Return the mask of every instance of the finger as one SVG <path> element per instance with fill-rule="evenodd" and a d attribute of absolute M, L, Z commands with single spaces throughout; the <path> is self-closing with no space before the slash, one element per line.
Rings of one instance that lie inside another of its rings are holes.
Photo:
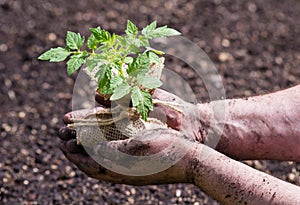
<path fill-rule="evenodd" d="M 81 109 L 83 110 L 78 110 L 70 112 L 64 115 L 64 116 L 63 120 L 65 124 L 69 124 L 73 122 L 72 119 L 77 119 L 75 118 L 81 119 L 88 115 L 90 113 L 94 113 L 92 112 L 96 113 L 94 109 Z"/>
<path fill-rule="evenodd" d="M 91 115 L 95 115 L 101 111 L 107 109 L 107 108 L 100 107 L 96 107 L 92 109 L 85 109 L 73 111 L 66 114 L 64 116 L 63 120 L 65 124 L 69 124 L 73 123 L 73 119 L 83 119 L 87 117 L 85 116 Z"/>
<path fill-rule="evenodd" d="M 184 102 L 181 98 L 174 94 L 166 91 L 162 89 L 156 88 L 152 96 L 155 99 L 162 100 L 160 101 L 172 102 L 180 104 L 180 103 L 184 103 Z"/>
<path fill-rule="evenodd" d="M 76 139 L 74 139 L 67 141 L 63 141 L 59 142 L 58 146 L 64 154 L 67 153 L 73 153 L 71 154 L 78 153 L 86 156 L 90 156 L 89 155 L 86 151 L 82 145 L 78 145 L 76 141 Z"/>
<path fill-rule="evenodd" d="M 81 153 L 85 155 L 89 155 L 88 154 L 84 148 L 80 145 L 77 144 L 76 135 L 76 131 L 67 127 L 62 127 L 59 131 L 59 136 L 62 141 L 58 146 L 64 151 L 66 152 L 75 153 Z"/>
<path fill-rule="evenodd" d="M 176 130 L 179 130 L 181 126 L 182 122 L 182 113 L 175 109 L 169 106 L 162 104 L 159 103 L 154 105 L 154 110 L 149 115 L 160 120 L 165 123 L 170 127 Z M 187 103 L 184 101 L 179 97 L 173 94 L 161 89 L 155 89 L 155 91 L 152 98 L 167 102 L 175 103 L 181 106 Z"/>
<path fill-rule="evenodd" d="M 86 154 L 86 153 L 82 145 L 78 145 L 76 139 L 72 139 L 68 141 L 67 140 L 66 146 L 66 150 L 67 148 L 68 152 L 73 153 L 82 153 Z"/>
<path fill-rule="evenodd" d="M 182 122 L 182 113 L 181 113 L 174 109 L 168 106 L 160 104 L 156 104 L 158 105 L 154 105 L 154 107 L 153 111 L 150 112 L 149 116 L 153 118 L 155 118 L 165 123 L 170 127 L 173 129 L 178 130 L 180 129 Z"/>
<path fill-rule="evenodd" d="M 60 143 L 59 141 L 57 145 L 61 151 L 65 154 L 69 151 L 67 150 L 66 145 L 67 141 L 60 141 Z"/>
<path fill-rule="evenodd" d="M 66 141 L 71 139 L 75 139 L 76 137 L 76 131 L 73 129 L 71 129 L 67 127 L 64 127 L 60 128 L 60 129 L 58 133 L 60 139 Z"/>
<path fill-rule="evenodd" d="M 59 147 L 66 157 L 69 160 L 74 163 L 77 167 L 88 175 L 91 176 L 96 175 L 98 174 L 101 167 L 100 167 L 98 163 L 97 163 L 88 155 L 86 155 L 80 152 L 74 153 L 69 152 L 67 142 L 65 141 L 63 141 L 59 143 Z M 103 167 L 102 169 L 104 169 Z"/>

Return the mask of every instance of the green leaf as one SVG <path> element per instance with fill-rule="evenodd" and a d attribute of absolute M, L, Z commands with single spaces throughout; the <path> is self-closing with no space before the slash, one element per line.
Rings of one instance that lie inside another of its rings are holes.
<path fill-rule="evenodd" d="M 117 36 L 117 35 L 113 33 L 111 36 L 111 39 L 110 37 L 109 42 L 110 46 L 114 46 L 116 44 Z"/>
<path fill-rule="evenodd" d="M 156 88 L 161 86 L 162 84 L 162 82 L 157 78 L 151 76 L 145 75 L 138 75 L 137 78 L 137 82 L 144 87 L 150 89 Z"/>
<path fill-rule="evenodd" d="M 139 54 L 137 58 L 138 65 L 141 67 L 144 67 L 149 68 L 150 64 L 150 60 L 147 54 L 148 53 L 142 53 L 144 54 Z"/>
<path fill-rule="evenodd" d="M 96 73 L 96 77 L 98 78 L 98 86 L 101 91 L 105 86 L 109 84 L 109 82 L 111 74 L 111 70 L 109 66 L 105 64 L 104 64 L 100 66 L 100 70 Z"/>
<path fill-rule="evenodd" d="M 140 90 L 138 86 L 134 86 L 132 89 L 131 100 L 132 100 L 132 104 L 135 108 L 136 107 L 139 105 L 140 101 L 141 97 L 142 99 L 142 93 L 141 95 Z"/>
<path fill-rule="evenodd" d="M 56 47 L 58 48 L 52 48 L 44 53 L 37 58 L 40 60 L 49 60 L 51 62 L 60 62 L 65 60 L 70 54 L 70 53 L 67 49 L 60 47 Z"/>
<path fill-rule="evenodd" d="M 125 31 L 126 34 L 129 35 L 136 35 L 138 34 L 138 30 L 137 26 L 133 24 L 129 19 L 127 22 L 127 27 Z"/>
<path fill-rule="evenodd" d="M 67 32 L 66 43 L 67 47 L 74 50 L 80 50 L 83 45 L 85 38 L 80 35 L 80 33 L 77 33 L 69 31 Z"/>
<path fill-rule="evenodd" d="M 133 45 L 139 48 L 135 50 L 139 51 L 135 53 L 139 53 L 140 52 L 140 48 L 145 47 L 151 46 L 150 45 L 148 39 L 142 36 L 141 36 L 138 38 L 134 39 L 130 41 L 130 45 Z"/>
<path fill-rule="evenodd" d="M 150 64 L 150 60 L 146 53 L 142 53 L 144 54 L 139 54 L 137 58 L 134 58 L 133 62 L 130 64 L 128 64 L 128 68 L 127 73 L 131 76 L 137 76 L 138 74 L 142 74 L 146 73 L 149 69 Z"/>
<path fill-rule="evenodd" d="M 71 58 L 85 58 L 89 56 L 89 53 L 86 51 L 82 51 L 78 53 L 71 56 Z"/>
<path fill-rule="evenodd" d="M 148 34 L 149 34 L 155 30 L 156 26 L 156 21 L 152 22 L 149 26 L 148 24 L 145 28 L 143 28 L 141 32 L 142 34 L 143 35 L 148 36 Z"/>
<path fill-rule="evenodd" d="M 137 41 L 139 45 L 145 47 L 149 47 L 150 45 L 148 38 L 144 37 L 146 36 L 140 35 L 136 41 Z"/>
<path fill-rule="evenodd" d="M 69 76 L 71 75 L 81 67 L 79 66 L 81 66 L 85 63 L 85 59 L 80 57 L 72 56 L 71 59 L 68 60 L 67 65 L 67 71 Z"/>
<path fill-rule="evenodd" d="M 176 30 L 171 28 L 167 28 L 167 26 L 163 26 L 163 27 L 156 28 L 156 29 L 149 32 L 146 36 L 150 39 L 164 37 L 180 35 L 182 34 Z"/>
<path fill-rule="evenodd" d="M 111 88 L 115 88 L 121 84 L 124 80 L 124 79 L 117 75 L 115 76 L 111 79 L 110 84 Z"/>
<path fill-rule="evenodd" d="M 125 47 L 126 47 L 127 43 L 127 40 L 125 35 L 124 37 L 122 36 L 116 35 L 116 37 L 120 46 Z"/>
<path fill-rule="evenodd" d="M 90 30 L 96 39 L 101 43 L 108 42 L 110 40 L 111 36 L 109 32 L 104 30 L 99 27 L 95 28 L 90 28 Z"/>
<path fill-rule="evenodd" d="M 124 82 L 117 87 L 116 88 L 113 95 L 110 98 L 111 101 L 117 100 L 125 96 L 130 93 L 131 89 L 131 87 L 128 83 Z"/>
<path fill-rule="evenodd" d="M 87 45 L 89 49 L 95 50 L 100 42 L 96 39 L 94 35 L 93 34 L 88 38 Z"/>
<path fill-rule="evenodd" d="M 158 55 L 157 55 L 153 52 L 149 51 L 151 52 L 148 52 L 148 54 L 150 62 L 153 62 L 159 64 L 160 63 L 160 59 Z"/>
<path fill-rule="evenodd" d="M 133 106 L 137 108 L 137 110 L 141 115 L 143 120 L 144 118 L 145 122 L 147 119 L 149 110 L 153 110 L 153 107 L 152 96 L 147 92 L 139 89 L 139 87 L 135 86 L 132 89 L 132 91 L 131 98 Z"/>
<path fill-rule="evenodd" d="M 135 45 L 133 41 L 129 46 L 128 44 L 128 52 L 131 54 L 137 54 L 141 53 L 141 51 L 139 47 L 140 46 Z"/>
<path fill-rule="evenodd" d="M 141 92 L 144 98 L 144 106 L 148 109 L 147 113 L 149 110 L 153 110 L 153 103 L 151 94 L 143 90 L 141 90 Z"/>
<path fill-rule="evenodd" d="M 124 79 L 119 76 L 120 75 L 116 75 L 110 80 L 109 84 L 106 85 L 108 86 L 104 86 L 101 91 L 104 94 L 113 94 L 115 91 L 116 87 L 118 87 L 122 82 L 123 84 Z"/>
<path fill-rule="evenodd" d="M 107 57 L 105 53 L 101 53 L 99 54 L 94 54 L 88 57 L 86 61 L 87 66 L 90 72 L 91 71 L 99 64 L 97 63 L 103 63 L 103 64 L 107 62 Z"/>
<path fill-rule="evenodd" d="M 131 64 L 133 61 L 134 60 L 133 57 L 129 56 L 127 56 L 124 61 L 125 64 Z"/>

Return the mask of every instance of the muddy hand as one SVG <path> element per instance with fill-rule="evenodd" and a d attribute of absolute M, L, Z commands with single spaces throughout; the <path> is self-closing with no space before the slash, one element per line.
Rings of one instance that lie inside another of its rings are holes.
<path fill-rule="evenodd" d="M 188 139 L 181 136 L 179 132 L 169 129 L 170 130 L 165 129 L 152 131 L 146 131 L 142 133 L 134 139 L 120 140 L 107 142 L 94 146 L 94 154 L 99 157 L 103 156 L 103 160 L 105 160 L 105 154 L 109 153 L 119 156 L 120 152 L 125 153 L 128 155 L 141 156 L 149 156 L 161 152 L 167 148 L 170 148 L 170 144 L 176 145 L 167 153 L 162 154 L 162 158 L 170 158 L 177 154 L 180 149 L 183 153 L 182 157 L 178 162 L 166 169 L 146 176 L 130 176 L 118 173 L 105 168 L 98 163 L 84 151 L 83 147 L 76 144 L 76 132 L 68 127 L 60 128 L 59 134 L 61 141 L 59 145 L 60 148 L 68 159 L 89 176 L 94 178 L 114 183 L 119 183 L 135 185 L 161 184 L 170 183 L 191 183 L 192 177 L 190 172 L 189 161 L 190 156 L 194 151 L 194 145 L 195 143 Z M 131 164 L 131 168 L 136 165 Z"/>
<path fill-rule="evenodd" d="M 154 109 L 150 114 L 150 115 L 163 121 L 167 123 L 169 127 L 179 131 L 183 134 L 192 139 L 198 142 L 203 142 L 207 135 L 207 131 L 209 127 L 209 117 L 207 112 L 205 110 L 207 109 L 201 109 L 205 105 L 197 105 L 189 103 L 183 100 L 179 97 L 173 94 L 168 92 L 161 89 L 156 89 L 153 95 Z M 158 103 L 154 102 L 158 101 Z"/>

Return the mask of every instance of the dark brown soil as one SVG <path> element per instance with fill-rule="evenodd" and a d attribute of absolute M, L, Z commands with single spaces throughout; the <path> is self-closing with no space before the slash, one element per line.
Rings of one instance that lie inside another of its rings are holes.
<path fill-rule="evenodd" d="M 251 1 L 229 0 L 164 0 L 125 1 L 117 0 L 87 1 L 55 0 L 49 1 L 39 0 L 24 0 L 20 1 L 0 0 L 0 118 L 1 122 L 0 147 L 0 204 L 167 204 L 218 204 L 194 186 L 185 184 L 138 187 L 122 185 L 114 185 L 88 178 L 67 160 L 56 146 L 58 129 L 63 125 L 62 116 L 71 109 L 72 88 L 76 76 L 67 77 L 65 63 L 53 64 L 38 61 L 37 56 L 47 49 L 58 45 L 64 46 L 65 31 L 70 30 L 88 35 L 90 27 L 99 26 L 122 35 L 126 22 L 129 18 L 141 28 L 156 19 L 160 25 L 167 25 L 181 31 L 185 37 L 198 44 L 210 57 L 223 77 L 227 98 L 258 95 L 286 88 L 300 83 L 300 2 L 296 0 L 255 0 Z M 287 181 L 300 185 L 300 163 L 269 161 L 248 161 L 250 165 Z M 204 86 L 192 75 L 187 75 L 200 100 L 207 101 Z M 187 67 L 182 70 L 183 74 L 189 74 L 191 69 Z M 169 67 L 176 66 L 176 61 L 169 60 Z"/>

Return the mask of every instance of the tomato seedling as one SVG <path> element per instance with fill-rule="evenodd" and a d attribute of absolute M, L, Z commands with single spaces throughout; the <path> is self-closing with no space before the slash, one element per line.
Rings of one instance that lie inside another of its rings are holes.
<path fill-rule="evenodd" d="M 39 60 L 47 60 L 51 62 L 59 62 L 67 60 L 67 73 L 70 75 L 77 71 L 85 63 L 87 67 L 83 70 L 98 83 L 98 87 L 97 91 L 101 94 L 110 96 L 109 100 L 114 101 L 122 98 L 125 96 L 130 95 L 133 107 L 140 113 L 143 120 L 147 120 L 149 110 L 153 109 L 152 95 L 149 93 L 154 89 L 163 85 L 158 76 L 152 75 L 149 70 L 153 64 L 158 64 L 162 63 L 160 57 L 164 52 L 155 49 L 150 46 L 149 40 L 157 38 L 180 35 L 180 32 L 166 26 L 158 27 L 155 21 L 148 25 L 139 32 L 137 27 L 128 19 L 125 35 L 121 36 L 107 31 L 99 27 L 95 28 L 90 28 L 91 34 L 88 38 L 86 43 L 87 49 L 83 49 L 85 42 L 85 37 L 78 33 L 68 31 L 66 38 L 66 48 L 60 47 L 52 48 L 39 56 Z"/>

